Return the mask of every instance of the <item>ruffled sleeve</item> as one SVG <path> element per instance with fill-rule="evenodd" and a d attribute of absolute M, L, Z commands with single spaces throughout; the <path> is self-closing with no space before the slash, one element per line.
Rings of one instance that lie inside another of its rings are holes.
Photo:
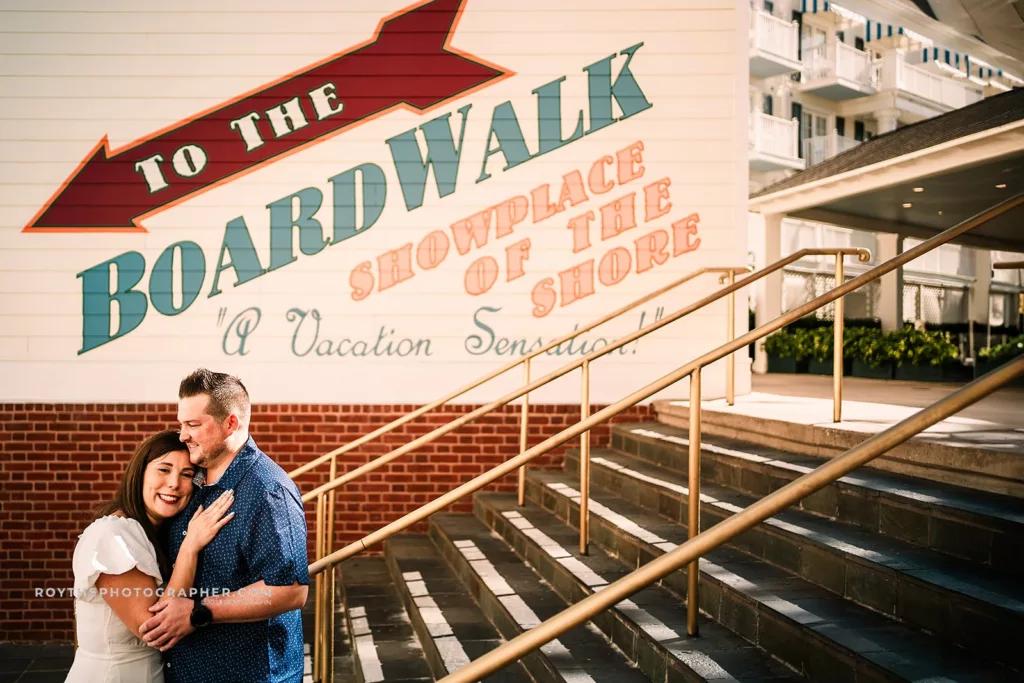
<path fill-rule="evenodd" d="M 74 588 L 76 597 L 89 602 L 103 602 L 95 583 L 100 574 L 120 575 L 136 567 L 141 571 L 155 579 L 156 586 L 163 584 L 156 553 L 141 524 L 133 519 L 116 516 L 105 516 L 91 523 L 80 536 L 73 555 Z"/>

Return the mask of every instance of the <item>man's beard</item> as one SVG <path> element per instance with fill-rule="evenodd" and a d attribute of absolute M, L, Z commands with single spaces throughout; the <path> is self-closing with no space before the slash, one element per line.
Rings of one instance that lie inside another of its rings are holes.
<path fill-rule="evenodd" d="M 222 444 L 213 451 L 205 452 L 199 446 L 196 459 L 193 463 L 194 465 L 208 469 L 210 465 L 216 462 L 227 450 L 226 445 Z"/>

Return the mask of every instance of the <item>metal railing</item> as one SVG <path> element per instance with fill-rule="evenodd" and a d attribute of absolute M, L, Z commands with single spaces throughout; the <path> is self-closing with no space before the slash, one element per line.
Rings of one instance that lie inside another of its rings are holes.
<path fill-rule="evenodd" d="M 501 647 L 446 678 L 449 683 L 473 681 L 505 665 L 679 567 L 688 566 L 688 634 L 698 635 L 698 560 L 699 556 L 843 475 L 962 407 L 964 398 L 975 401 L 1024 371 L 1024 359 L 1019 359 L 962 389 L 959 393 L 880 434 L 704 533 L 699 535 L 701 370 L 825 305 L 837 302 L 836 319 L 842 321 L 841 300 L 845 295 L 1010 210 L 1024 204 L 1022 193 L 965 221 L 845 283 L 842 274 L 842 252 L 858 253 L 865 262 L 864 249 L 804 250 L 736 282 L 734 273 L 727 274 L 729 284 L 718 292 L 619 342 L 625 344 L 734 291 L 812 252 L 837 253 L 837 285 L 833 290 L 703 355 L 568 428 L 338 551 L 321 556 L 326 545 L 320 536 L 323 530 L 324 494 L 343 484 L 344 475 L 311 493 L 318 499 L 317 560 L 309 566 L 309 573 L 326 585 L 334 580 L 321 577 L 324 570 L 355 555 L 443 509 L 578 436 L 586 443 L 590 429 L 683 379 L 690 376 L 690 428 L 688 478 L 688 542 L 680 547 Z M 613 348 L 608 346 L 489 405 L 497 407 L 579 367 L 584 367 L 584 411 L 589 414 L 589 362 Z M 333 660 L 333 629 L 322 634 L 334 612 L 334 592 L 318 591 L 318 598 L 326 592 L 330 615 L 322 621 L 318 616 L 316 642 L 323 644 L 314 671 L 327 673 L 321 680 L 328 680 Z M 584 466 L 581 453 L 581 494 L 580 525 L 581 553 L 586 551 L 587 509 L 589 468 Z M 842 329 L 836 326 L 836 388 L 841 392 Z M 841 404 L 841 394 L 835 394 L 835 404 Z"/>
<path fill-rule="evenodd" d="M 1024 194 L 1019 194 L 879 265 L 810 302 L 702 356 L 567 429 L 504 464 L 439 498 L 448 504 L 507 473 L 506 466 L 525 463 L 684 378 L 690 376 L 688 479 L 688 540 L 683 545 L 654 560 L 441 680 L 446 683 L 469 683 L 503 667 L 683 566 L 688 568 L 687 607 L 687 633 L 698 636 L 699 584 L 698 558 L 795 503 L 998 389 L 1024 372 L 1024 354 L 833 459 L 709 529 L 700 533 L 700 452 L 701 368 L 833 301 L 838 303 L 844 295 L 1024 203 Z"/>
<path fill-rule="evenodd" d="M 529 399 L 531 359 L 579 336 L 704 274 L 721 274 L 724 280 L 748 271 L 750 267 L 710 267 L 696 270 L 594 321 L 484 375 L 458 389 L 336 449 L 318 457 L 288 473 L 290 478 L 295 479 L 326 462 L 330 462 L 329 489 L 322 486 L 303 496 L 303 503 L 316 499 L 317 511 L 314 550 L 318 559 L 331 554 L 334 550 L 335 526 L 335 488 L 371 472 L 400 456 L 451 431 L 476 418 L 521 396 L 523 400 L 520 415 L 520 451 L 525 450 L 528 436 Z M 337 473 L 338 457 L 398 428 L 503 374 L 523 364 L 527 390 L 505 400 L 492 403 L 406 444 L 346 473 L 339 479 Z M 317 576 L 315 586 L 314 642 L 327 657 L 314 657 L 313 667 L 314 675 L 319 680 L 329 680 L 333 667 L 333 640 L 327 636 L 334 631 L 334 576 L 329 572 L 329 578 Z M 729 359 L 727 371 L 729 382 L 728 394 L 730 402 L 734 400 L 733 359 Z M 525 467 L 519 474 L 519 503 L 525 503 Z M 734 302 L 730 296 L 730 321 L 726 327 L 730 340 L 733 335 Z M 589 361 L 585 364 L 584 397 L 589 394 Z M 329 611 L 323 608 L 325 596 L 331 605 Z M 585 419 L 589 405 L 585 403 L 582 412 Z"/>
<path fill-rule="evenodd" d="M 525 360 L 526 383 L 518 389 L 474 410 L 336 478 L 336 457 L 347 448 L 337 449 L 304 465 L 305 472 L 330 458 L 332 475 L 330 480 L 303 495 L 302 502 L 317 501 L 317 514 L 315 550 L 317 559 L 310 566 L 310 575 L 316 575 L 315 642 L 323 642 L 324 634 L 334 632 L 328 621 L 333 618 L 334 604 L 333 580 L 322 579 L 319 574 L 325 568 L 359 553 L 441 508 L 434 509 L 409 522 L 409 515 L 337 551 L 333 551 L 333 503 L 334 490 L 520 397 L 525 397 L 521 418 L 520 453 L 534 452 L 526 447 L 529 393 L 578 368 L 582 371 L 581 400 L 581 421 L 588 421 L 590 405 L 590 363 L 728 295 L 727 342 L 735 338 L 735 292 L 744 287 L 807 256 L 826 255 L 836 258 L 836 276 L 843 279 L 843 257 L 856 255 L 861 262 L 870 262 L 871 255 L 867 249 L 842 247 L 803 249 L 737 281 L 736 274 L 749 268 L 705 268 L 691 273 L 668 288 L 708 272 L 721 273 L 720 281 L 725 287 L 671 314 L 652 324 L 563 366 L 536 380 L 530 381 L 528 357 L 503 367 L 471 385 L 476 386 Z M 580 553 L 586 554 L 589 541 L 589 429 L 581 433 L 581 510 Z M 839 359 L 839 369 L 834 378 L 834 421 L 841 421 L 842 381 L 842 324 L 841 316 L 836 326 L 834 355 Z M 731 353 L 726 356 L 726 402 L 734 405 L 735 356 Z M 327 643 L 323 663 L 314 656 L 314 671 L 325 671 L 333 660 L 333 643 Z M 667 290 L 663 288 L 592 324 L 591 328 Z M 518 473 L 518 502 L 525 505 L 526 460 Z M 329 611 L 318 599 L 327 595 L 330 607 Z M 324 511 L 332 516 L 326 523 L 320 518 Z M 440 507 L 448 505 L 462 496 L 456 496 Z M 373 432 L 383 433 L 390 425 Z M 836 313 L 842 315 L 841 304 Z"/>
<path fill-rule="evenodd" d="M 1024 374 L 1024 354 L 1015 360 L 966 385 L 954 393 L 865 441 L 701 533 L 692 536 L 679 547 L 653 560 L 485 655 L 441 679 L 439 683 L 467 683 L 478 680 L 527 654 L 683 566 L 695 566 L 700 558 L 738 535 L 796 503 L 932 426 L 980 400 L 1015 378 Z M 686 599 L 688 607 L 697 603 L 696 586 L 691 581 Z M 699 495 L 691 488 L 687 496 L 691 502 Z"/>
<path fill-rule="evenodd" d="M 289 477 L 294 479 L 326 462 L 331 463 L 328 482 L 303 496 L 303 503 L 316 500 L 316 516 L 314 554 L 318 560 L 334 553 L 335 523 L 335 488 L 354 480 L 498 407 L 502 406 L 522 395 L 523 401 L 520 416 L 520 451 L 525 450 L 528 436 L 529 391 L 547 382 L 535 382 L 533 387 L 530 380 L 531 359 L 604 324 L 623 314 L 704 274 L 719 274 L 730 282 L 736 273 L 747 272 L 749 267 L 737 268 L 711 267 L 696 270 L 610 313 L 480 377 L 470 383 L 383 426 L 313 460 L 289 472 Z M 338 457 L 396 429 L 503 374 L 523 364 L 527 390 L 485 406 L 445 425 L 338 477 Z M 315 597 L 313 677 L 322 681 L 331 680 L 333 673 L 333 649 L 335 580 L 333 572 L 316 575 L 314 593 Z M 525 503 L 525 467 L 519 474 L 519 503 Z M 730 296 L 730 321 L 726 327 L 730 340 L 733 335 L 734 304 Z M 730 358 L 727 372 L 729 376 L 729 401 L 734 395 L 732 362 Z M 586 398 L 589 393 L 589 362 L 586 362 L 583 394 Z M 585 399 L 582 412 L 585 419 L 589 407 Z M 651 330 L 659 328 L 657 323 Z"/>

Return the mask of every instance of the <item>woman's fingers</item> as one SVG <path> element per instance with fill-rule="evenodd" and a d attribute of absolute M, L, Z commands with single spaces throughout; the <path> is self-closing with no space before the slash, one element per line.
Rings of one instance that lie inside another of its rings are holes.
<path fill-rule="evenodd" d="M 234 501 L 233 491 L 229 490 L 224 493 L 215 500 L 206 512 L 204 519 L 211 523 L 215 522 L 221 518 Z"/>
<path fill-rule="evenodd" d="M 203 511 L 203 507 L 204 506 L 200 505 L 193 514 L 192 519 L 196 519 Z"/>
<path fill-rule="evenodd" d="M 230 512 L 221 519 L 214 525 L 214 529 L 218 531 L 225 525 L 233 518 L 235 514 L 234 512 Z"/>

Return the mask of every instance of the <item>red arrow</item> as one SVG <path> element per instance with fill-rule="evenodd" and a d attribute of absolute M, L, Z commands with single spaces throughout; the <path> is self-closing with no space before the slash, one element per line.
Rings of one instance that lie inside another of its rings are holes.
<path fill-rule="evenodd" d="M 382 20 L 373 39 L 170 127 L 112 151 L 105 136 L 23 230 L 34 232 L 146 232 L 140 221 L 185 200 L 399 107 L 427 111 L 513 73 L 448 46 L 463 9 L 464 0 L 431 0 L 400 11 Z M 276 139 L 265 112 L 298 96 L 307 124 Z M 178 149 L 187 144 L 199 145 L 208 157 L 208 164 L 192 178 L 180 177 L 172 168 L 171 159 Z M 228 123 L 254 112 L 259 113 L 258 127 L 265 143 L 249 151 L 239 131 L 231 129 Z M 160 166 L 168 185 L 153 193 L 136 164 L 159 153 L 164 161 Z M 342 110 L 319 121 L 308 93 L 330 83 L 334 85 L 332 107 Z"/>

